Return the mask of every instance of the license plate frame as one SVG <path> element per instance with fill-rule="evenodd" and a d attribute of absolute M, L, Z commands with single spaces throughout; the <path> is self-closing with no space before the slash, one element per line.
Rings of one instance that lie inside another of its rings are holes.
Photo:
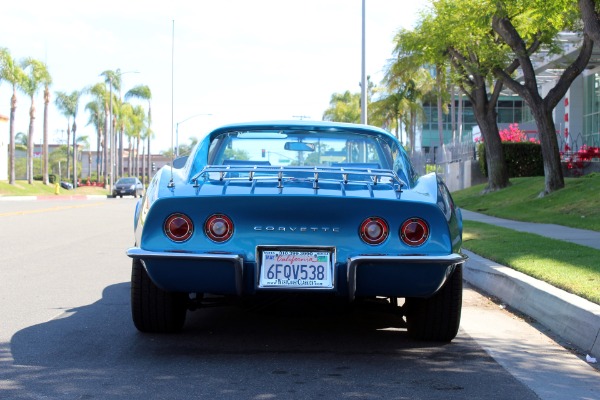
<path fill-rule="evenodd" d="M 335 248 L 329 247 L 300 247 L 262 246 L 257 249 L 257 284 L 259 289 L 311 290 L 335 290 Z"/>

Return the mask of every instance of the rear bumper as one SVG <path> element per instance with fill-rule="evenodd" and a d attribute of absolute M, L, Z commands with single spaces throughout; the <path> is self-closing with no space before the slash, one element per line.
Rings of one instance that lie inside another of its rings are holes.
<path fill-rule="evenodd" d="M 452 254 L 443 256 L 360 256 L 348 258 L 347 269 L 348 295 L 350 300 L 358 296 L 420 297 L 429 297 L 439 290 L 443 285 L 448 277 L 454 272 L 454 268 L 466 261 L 468 257 L 462 254 Z"/>
<path fill-rule="evenodd" d="M 336 263 L 336 283 L 332 291 L 340 295 L 347 295 L 352 302 L 356 297 L 375 296 L 400 297 L 429 297 L 439 290 L 457 266 L 465 262 L 468 258 L 460 253 L 442 256 L 357 256 L 348 258 L 346 263 Z M 242 256 L 233 254 L 153 252 L 134 247 L 127 250 L 127 256 L 142 261 L 150 277 L 156 285 L 167 291 L 238 295 L 251 294 L 257 292 L 256 273 L 256 264 L 245 262 Z M 311 289 L 298 289 L 306 291 Z"/>
<path fill-rule="evenodd" d="M 141 260 L 153 282 L 164 290 L 178 292 L 194 292 L 242 295 L 242 281 L 244 274 L 243 258 L 239 255 L 221 254 L 200 254 L 190 253 L 156 252 L 146 251 L 136 247 L 127 250 L 127 255 L 132 258 Z"/>
<path fill-rule="evenodd" d="M 137 195 L 138 192 L 137 189 L 132 190 L 130 189 L 122 189 L 116 188 L 112 190 L 113 196 L 122 196 L 126 195 L 129 196 L 133 196 Z"/>

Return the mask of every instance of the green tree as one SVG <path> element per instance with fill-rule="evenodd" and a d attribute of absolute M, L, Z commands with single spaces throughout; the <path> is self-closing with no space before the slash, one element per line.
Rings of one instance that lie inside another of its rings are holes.
<path fill-rule="evenodd" d="M 67 180 L 70 180 L 70 148 L 71 144 L 70 139 L 71 131 L 73 134 L 73 147 L 76 143 L 76 121 L 75 121 L 78 111 L 78 104 L 82 92 L 78 91 L 73 91 L 69 94 L 59 91 L 55 92 L 56 95 L 55 104 L 58 109 L 65 118 L 67 118 L 67 155 L 66 153 L 67 161 L 66 171 L 67 173 Z M 76 158 L 75 149 L 73 149 L 73 158 L 74 172 L 76 168 L 75 163 Z M 73 123 L 71 125 L 71 119 L 73 119 Z M 75 180 L 75 172 L 73 175 Z"/>
<path fill-rule="evenodd" d="M 45 82 L 51 81 L 46 65 L 41 61 L 30 58 L 26 58 L 22 63 L 22 67 L 25 72 L 25 77 L 22 82 L 22 89 L 30 98 L 28 142 L 31 145 L 28 147 L 27 158 L 27 179 L 29 184 L 33 184 L 33 162 L 34 138 L 34 124 L 36 116 L 35 100 L 35 96 L 38 92 L 40 88 Z"/>
<path fill-rule="evenodd" d="M 504 43 L 510 48 L 520 65 L 523 78 L 523 84 L 514 76 L 501 69 L 496 69 L 496 75 L 504 80 L 505 85 L 524 99 L 530 107 L 537 126 L 543 157 L 545 181 L 545 190 L 540 195 L 551 193 L 564 187 L 564 181 L 553 114 L 553 110 L 566 93 L 572 83 L 587 66 L 593 50 L 593 42 L 589 35 L 584 32 L 579 53 L 572 62 L 567 64 L 552 89 L 543 97 L 539 90 L 537 76 L 528 48 L 539 41 L 552 53 L 562 50 L 557 41 L 558 32 L 569 30 L 577 31 L 581 16 L 576 3 L 571 0 L 535 0 L 524 2 L 517 0 L 496 0 L 492 2 L 495 8 L 492 21 L 493 30 Z"/>
<path fill-rule="evenodd" d="M 383 82 L 384 91 L 381 97 L 372 104 L 372 115 L 375 115 L 381 126 L 388 126 L 395 129 L 397 138 L 400 138 L 400 132 L 404 123 L 411 154 L 414 150 L 416 126 L 418 121 L 423 116 L 422 101 L 426 93 L 430 92 L 433 87 L 433 80 L 429 72 L 414 57 L 397 55 L 397 59 L 387 66 Z"/>
<path fill-rule="evenodd" d="M 101 174 L 100 167 L 100 159 L 101 139 L 103 136 L 103 131 L 105 123 L 104 118 L 103 101 L 95 97 L 85 105 L 85 110 L 88 114 L 88 121 L 86 125 L 90 125 L 94 127 L 96 134 L 97 141 L 96 142 L 97 147 L 96 158 L 96 179 L 99 179 Z"/>
<path fill-rule="evenodd" d="M 104 149 L 105 153 L 105 161 L 104 165 L 106 166 L 104 181 L 107 182 L 106 175 L 115 163 L 112 153 L 115 153 L 116 147 L 115 129 L 116 123 L 115 115 L 113 112 L 113 105 L 116 104 L 114 90 L 118 93 L 121 88 L 121 73 L 119 68 L 116 71 L 108 70 L 103 71 L 100 75 L 104 77 L 105 85 L 108 85 L 107 93 L 106 114 L 106 122 L 105 131 L 107 134 L 107 138 Z M 112 186 L 115 183 L 111 182 Z"/>
<path fill-rule="evenodd" d="M 106 87 L 106 83 L 98 83 L 87 89 L 87 93 L 91 95 L 93 99 L 98 105 L 98 110 L 104 114 L 102 120 L 104 124 L 99 132 L 102 132 L 97 138 L 97 148 L 98 152 L 97 157 L 97 175 L 99 180 L 101 175 L 106 186 L 107 180 L 107 168 L 106 168 L 108 161 L 108 140 L 109 118 L 109 92 Z"/>
<path fill-rule="evenodd" d="M 349 90 L 341 94 L 336 93 L 331 96 L 329 108 L 323 113 L 323 120 L 332 121 L 354 123 L 360 123 L 360 118 L 361 114 L 360 109 L 360 93 L 351 93 Z"/>
<path fill-rule="evenodd" d="M 486 151 L 491 156 L 486 159 L 488 170 L 488 184 L 486 190 L 491 191 L 506 187 L 509 183 L 507 168 L 505 164 L 497 123 L 496 105 L 503 86 L 503 79 L 494 76 L 498 70 L 510 75 L 520 66 L 518 60 L 514 60 L 514 55 L 509 47 L 498 42 L 497 37 L 491 30 L 492 20 L 495 10 L 492 0 L 487 1 L 473 0 L 437 0 L 432 3 L 432 8 L 424 14 L 414 31 L 401 31 L 396 38 L 397 44 L 396 50 L 399 55 L 416 58 L 422 65 L 435 65 L 438 78 L 442 78 L 440 72 L 449 75 L 443 86 L 442 79 L 437 79 L 438 114 L 440 109 L 439 95 L 442 91 L 442 86 L 451 87 L 458 86 L 471 102 L 476 120 L 481 130 Z M 538 48 L 540 42 L 534 41 L 524 51 L 530 54 Z M 442 119 L 438 116 L 438 124 Z"/>
<path fill-rule="evenodd" d="M 26 152 L 28 151 L 28 135 L 22 132 L 18 132 L 15 136 L 15 149 L 18 150 Z"/>
<path fill-rule="evenodd" d="M 59 176 L 59 180 L 62 180 L 62 174 L 64 166 L 66 165 L 67 157 L 66 155 L 67 153 L 66 145 L 61 145 L 56 149 L 49 154 L 49 162 L 50 170 L 54 173 Z"/>
<path fill-rule="evenodd" d="M 124 129 L 127 136 L 131 138 L 130 140 L 135 140 L 134 147 L 136 148 L 130 150 L 130 154 L 134 154 L 133 162 L 130 162 L 130 174 L 134 176 L 139 176 L 141 171 L 140 170 L 140 149 L 143 135 L 146 128 L 146 118 L 145 111 L 142 106 L 133 106 L 126 102 L 122 111 L 122 112 L 126 114 Z"/>
<path fill-rule="evenodd" d="M 25 77 L 25 73 L 17 62 L 11 57 L 10 53 L 7 49 L 3 49 L 0 52 L 0 75 L 1 79 L 9 83 L 12 88 L 12 92 L 10 104 L 9 131 L 9 183 L 14 185 L 16 181 L 15 176 L 15 119 L 17 103 L 17 89 L 21 90 Z"/>
<path fill-rule="evenodd" d="M 52 83 L 52 78 L 50 74 L 46 68 L 46 73 L 42 77 L 42 83 L 44 86 L 44 96 L 43 131 L 43 138 L 42 161 L 42 177 L 44 185 L 49 185 L 49 170 L 48 127 L 49 120 L 48 118 L 48 114 L 50 99 L 50 92 L 49 88 Z"/>
<path fill-rule="evenodd" d="M 125 101 L 134 98 L 144 100 L 148 102 L 147 123 L 146 137 L 147 141 L 147 176 L 149 183 L 151 173 L 150 169 L 151 163 L 151 141 L 153 134 L 151 123 L 152 123 L 151 103 L 152 97 L 151 89 L 146 85 L 138 85 L 126 92 L 125 97 Z M 146 178 L 146 174 L 142 173 L 143 175 L 144 182 Z"/>

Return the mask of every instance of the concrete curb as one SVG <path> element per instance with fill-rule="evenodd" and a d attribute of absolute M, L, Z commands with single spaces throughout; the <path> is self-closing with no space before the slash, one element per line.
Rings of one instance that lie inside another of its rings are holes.
<path fill-rule="evenodd" d="M 463 269 L 464 279 L 474 286 L 498 298 L 503 302 L 522 313 L 531 317 L 562 338 L 589 354 L 596 357 L 600 356 L 600 306 L 519 272 L 507 267 L 500 265 L 471 252 L 464 250 L 469 257 Z"/>

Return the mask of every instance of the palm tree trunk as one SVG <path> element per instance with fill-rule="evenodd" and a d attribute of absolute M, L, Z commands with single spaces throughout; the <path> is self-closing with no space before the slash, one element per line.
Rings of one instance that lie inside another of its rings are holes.
<path fill-rule="evenodd" d="M 67 172 L 66 180 L 70 182 L 70 139 L 71 131 L 70 118 L 68 119 L 67 136 L 66 147 L 67 151 L 66 160 L 67 164 L 66 165 L 66 174 Z"/>
<path fill-rule="evenodd" d="M 140 176 L 139 165 L 140 145 L 141 140 L 139 136 L 137 138 L 136 145 L 135 164 L 135 174 L 134 176 L 138 177 Z"/>
<path fill-rule="evenodd" d="M 100 182 L 100 175 L 101 171 L 100 166 L 100 158 L 101 160 L 100 154 L 101 144 L 102 130 L 99 126 L 97 132 L 97 145 L 96 150 L 97 148 L 96 155 L 96 180 Z"/>
<path fill-rule="evenodd" d="M 141 179 L 143 183 L 145 180 L 146 167 L 145 162 L 146 162 L 145 151 L 145 142 L 142 143 L 142 147 L 141 162 L 142 162 L 141 167 Z"/>
<path fill-rule="evenodd" d="M 143 183 L 150 182 L 151 176 L 151 154 L 150 147 L 151 141 L 150 132 L 148 135 L 147 160 L 147 174 L 148 180 Z"/>
<path fill-rule="evenodd" d="M 74 118 L 73 127 L 73 187 L 77 189 L 77 153 L 76 134 L 76 123 Z"/>
<path fill-rule="evenodd" d="M 34 142 L 33 138 L 34 132 L 35 110 L 34 101 L 32 96 L 32 100 L 30 110 L 30 121 L 28 135 L 27 163 L 27 179 L 29 184 L 33 184 L 33 168 Z"/>
<path fill-rule="evenodd" d="M 127 167 L 128 172 L 127 175 L 129 176 L 133 176 L 132 174 L 133 160 L 133 144 L 131 138 L 132 137 L 129 137 L 128 142 L 128 160 Z"/>
<path fill-rule="evenodd" d="M 109 107 L 107 102 L 105 100 L 105 126 L 103 140 L 103 161 L 102 165 L 103 173 L 103 180 L 105 188 L 107 187 L 108 157 L 108 144 L 110 132 L 110 124 Z"/>
<path fill-rule="evenodd" d="M 11 100 L 10 120 L 10 124 L 9 131 L 10 129 L 9 150 L 9 184 L 14 185 L 16 180 L 15 173 L 15 136 L 14 132 L 15 128 L 15 122 L 14 124 L 15 117 L 17 100 L 16 95 L 16 89 L 13 85 L 13 94 Z"/>
<path fill-rule="evenodd" d="M 46 86 L 44 92 L 44 109 L 43 132 L 43 138 L 42 161 L 42 166 L 43 182 L 45 185 L 49 185 L 49 180 L 48 161 L 49 157 L 48 150 L 48 113 L 49 95 L 50 97 L 48 86 Z"/>

